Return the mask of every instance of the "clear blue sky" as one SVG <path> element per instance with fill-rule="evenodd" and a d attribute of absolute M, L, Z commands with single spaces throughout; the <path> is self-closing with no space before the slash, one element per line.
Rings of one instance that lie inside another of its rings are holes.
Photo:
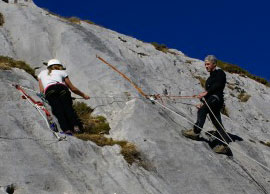
<path fill-rule="evenodd" d="M 105 27 L 147 42 L 157 42 L 179 50 L 191 57 L 203 60 L 206 55 L 213 54 L 223 61 L 238 65 L 252 73 L 270 80 L 270 12 L 270 1 L 264 0 L 251 1 L 245 0 L 187 0 L 183 1 L 179 0 L 138 0 L 134 1 L 122 0 L 113 0 L 109 1 L 95 0 L 66 1 L 62 0 L 33 0 L 37 5 L 63 16 L 76 16 L 82 19 L 87 19 L 92 21 Z"/>

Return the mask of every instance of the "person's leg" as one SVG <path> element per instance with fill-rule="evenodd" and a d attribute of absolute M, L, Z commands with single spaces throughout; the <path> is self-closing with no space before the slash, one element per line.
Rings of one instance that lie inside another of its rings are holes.
<path fill-rule="evenodd" d="M 63 108 L 66 119 L 67 118 L 69 125 L 72 130 L 74 130 L 74 126 L 75 127 L 77 131 L 77 128 L 82 128 L 82 126 L 77 115 L 72 106 L 72 100 L 70 91 L 66 88 L 62 88 L 61 92 L 60 93 L 60 98 L 62 105 L 63 103 Z M 64 85 L 63 87 L 65 87 Z"/>
<path fill-rule="evenodd" d="M 207 115 L 209 111 L 207 106 L 205 104 L 198 110 L 197 115 L 197 120 L 195 124 L 193 129 L 196 134 L 199 134 L 201 131 L 200 127 L 201 128 L 203 128 Z"/>
<path fill-rule="evenodd" d="M 220 111 L 220 109 L 217 104 L 217 106 L 212 108 L 211 108 L 214 114 L 214 116 L 211 112 L 210 114 L 210 118 L 213 124 L 216 128 L 218 132 L 221 136 L 223 141 L 225 141 L 227 143 L 231 142 L 229 138 L 224 129 L 225 129 L 222 123 Z"/>
<path fill-rule="evenodd" d="M 62 104 L 60 100 L 59 99 L 59 94 L 56 88 L 52 86 L 51 87 L 53 88 L 49 88 L 46 92 L 46 98 L 48 101 L 52 109 L 52 112 L 56 117 L 62 130 L 65 131 L 70 130 L 70 128 L 68 124 L 64 113 L 63 110 Z"/>
<path fill-rule="evenodd" d="M 182 131 L 182 135 L 188 138 L 195 140 L 200 140 L 199 133 L 200 135 L 201 129 L 199 128 L 202 128 L 205 122 L 208 111 L 208 109 L 206 105 L 204 105 L 198 110 L 197 117 L 197 121 L 194 126 L 193 129 L 185 130 Z"/>

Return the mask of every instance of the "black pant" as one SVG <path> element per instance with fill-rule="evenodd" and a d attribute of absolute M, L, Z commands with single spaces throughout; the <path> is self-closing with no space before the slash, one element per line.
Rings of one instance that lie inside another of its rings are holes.
<path fill-rule="evenodd" d="M 68 88 L 65 86 L 61 84 L 57 84 L 55 85 L 49 86 L 49 87 L 46 91 L 45 95 L 52 109 L 52 112 L 56 117 L 57 118 L 61 128 L 64 131 L 70 130 L 72 131 L 74 130 L 74 126 L 81 126 L 81 124 L 76 113 L 75 112 L 72 106 L 72 101 L 71 94 Z"/>
<path fill-rule="evenodd" d="M 223 128 L 224 128 L 221 120 L 221 116 L 220 111 L 223 105 L 223 101 L 218 100 L 216 97 L 210 96 L 206 101 L 209 106 L 214 114 L 214 115 L 211 112 L 206 104 L 205 104 L 198 110 L 197 117 L 197 121 L 195 124 L 199 127 L 194 126 L 194 132 L 198 134 L 198 133 L 202 132 L 200 131 L 202 130 L 197 127 L 203 128 L 208 112 L 211 120 L 214 125 L 222 137 L 221 139 L 226 141 L 228 144 L 230 141 L 230 140 L 228 136 L 225 132 Z M 222 127 L 220 125 L 221 123 Z M 213 116 L 215 115 L 215 117 Z M 218 120 L 218 122 L 216 121 Z M 217 120 L 216 119 L 217 117 Z"/>

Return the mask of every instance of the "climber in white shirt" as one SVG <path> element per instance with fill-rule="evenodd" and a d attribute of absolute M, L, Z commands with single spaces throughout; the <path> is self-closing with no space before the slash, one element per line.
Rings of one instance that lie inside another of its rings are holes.
<path fill-rule="evenodd" d="M 52 108 L 52 112 L 57 118 L 59 123 L 62 130 L 67 133 L 78 132 L 82 132 L 82 125 L 79 120 L 77 115 L 74 110 L 72 106 L 72 102 L 71 93 L 69 89 L 74 93 L 81 96 L 85 99 L 90 99 L 90 97 L 81 91 L 72 84 L 69 78 L 67 73 L 63 69 L 63 65 L 59 60 L 55 59 L 48 60 L 47 69 L 42 71 L 38 76 L 40 92 L 44 94 L 49 103 Z"/>

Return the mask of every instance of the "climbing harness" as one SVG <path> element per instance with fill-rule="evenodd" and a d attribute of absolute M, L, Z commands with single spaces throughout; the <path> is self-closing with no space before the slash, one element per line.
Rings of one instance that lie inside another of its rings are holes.
<path fill-rule="evenodd" d="M 22 98 L 27 100 L 30 104 L 36 108 L 42 117 L 45 121 L 48 127 L 52 132 L 56 138 L 60 141 L 64 140 L 66 137 L 67 136 L 62 136 L 60 137 L 58 133 L 59 133 L 57 127 L 56 123 L 53 120 L 51 115 L 47 109 L 44 106 L 42 102 L 36 101 L 30 96 L 26 93 L 20 85 L 16 84 L 17 85 L 13 85 L 14 87 L 22 93 Z M 45 115 L 41 112 L 43 111 L 45 114 Z M 46 118 L 45 116 L 46 114 Z"/>
<path fill-rule="evenodd" d="M 197 127 L 207 134 L 216 139 L 222 143 L 223 143 L 232 149 L 241 154 L 245 157 L 256 163 L 262 167 L 266 169 L 270 172 L 270 168 L 254 159 L 236 148 L 235 148 L 227 143 L 227 142 L 217 137 L 200 127 L 190 120 L 186 118 L 182 115 L 174 111 L 158 101 L 158 100 L 160 97 L 159 95 L 158 97 L 155 95 L 147 95 L 143 92 L 141 88 L 140 88 L 123 73 L 120 71 L 115 67 L 106 61 L 102 58 L 100 56 L 96 55 L 97 58 L 101 61 L 106 64 L 128 81 L 129 81 L 140 94 L 147 99 L 149 99 L 152 103 L 157 104 L 163 108 L 181 117 L 192 125 Z M 195 96 L 184 96 L 181 98 L 198 98 Z M 223 126 L 222 127 L 222 128 L 228 136 L 229 136 L 226 132 Z M 209 108 L 210 109 L 209 105 L 205 102 Z M 180 98 L 182 96 L 176 96 Z M 211 109 L 212 115 L 213 113 Z M 230 137 L 229 137 L 230 139 L 232 138 Z"/>

